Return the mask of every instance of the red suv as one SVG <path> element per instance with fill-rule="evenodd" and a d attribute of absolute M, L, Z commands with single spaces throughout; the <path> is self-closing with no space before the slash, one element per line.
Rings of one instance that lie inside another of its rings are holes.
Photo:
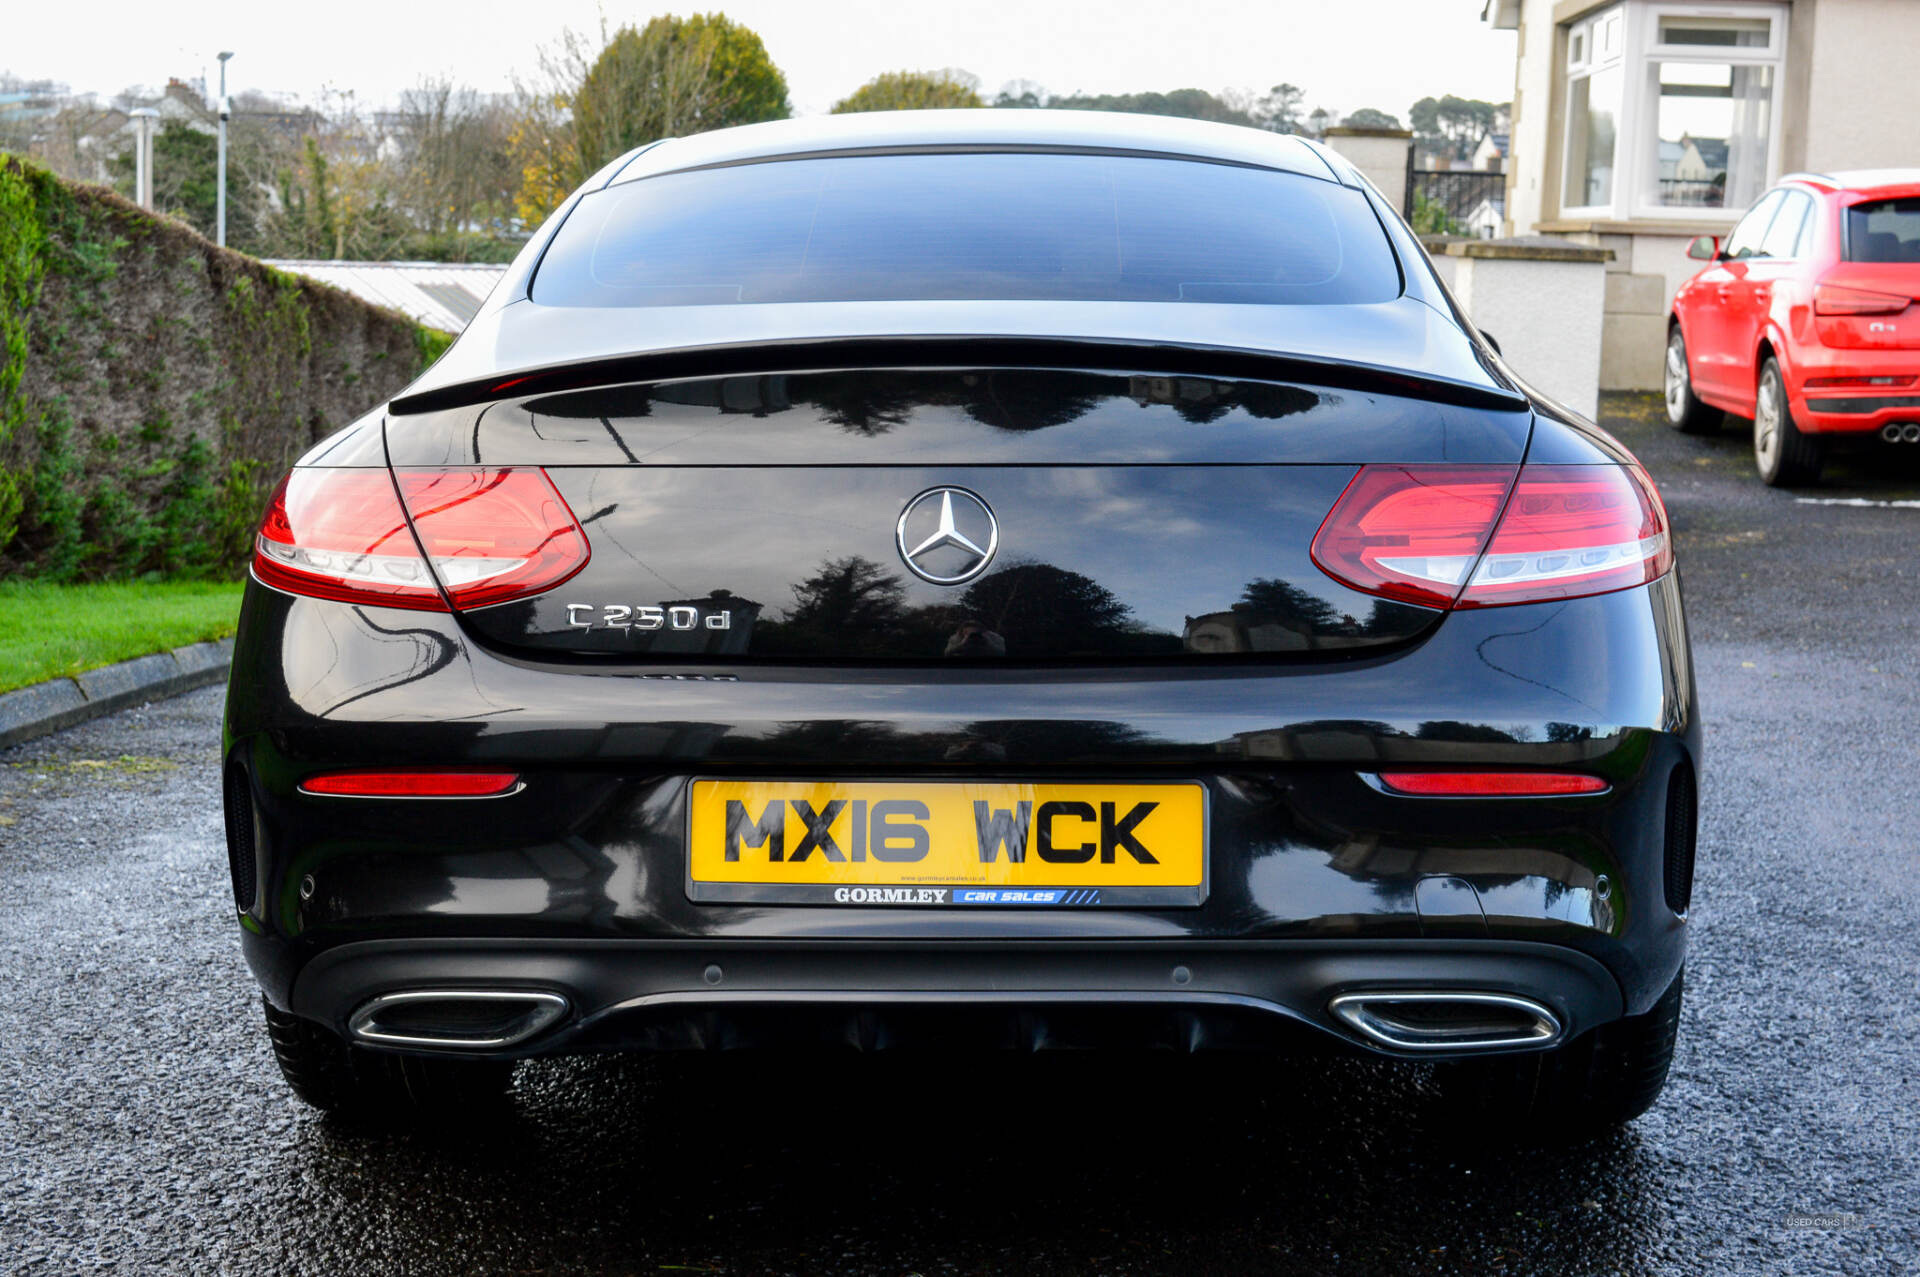
<path fill-rule="evenodd" d="M 1753 419 L 1756 465 L 1771 486 L 1816 481 L 1828 440 L 1838 435 L 1920 445 L 1920 252 L 1920 169 L 1789 175 L 1753 205 L 1725 242 L 1703 235 L 1691 243 L 1688 256 L 1711 263 L 1680 286 L 1672 304 L 1663 382 L 1669 422 L 1682 432 L 1699 433 L 1716 427 L 1723 411 Z"/>

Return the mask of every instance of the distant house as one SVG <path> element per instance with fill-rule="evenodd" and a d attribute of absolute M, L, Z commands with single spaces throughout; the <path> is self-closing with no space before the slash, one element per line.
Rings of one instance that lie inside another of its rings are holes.
<path fill-rule="evenodd" d="M 1519 35 L 1502 233 L 1555 235 L 1611 249 L 1601 368 L 1602 389 L 1658 388 L 1668 309 L 1675 288 L 1698 267 L 1684 255 L 1687 242 L 1696 234 L 1725 234 L 1753 201 L 1786 172 L 1914 165 L 1920 157 L 1912 129 L 1890 125 L 1911 118 L 1913 49 L 1920 48 L 1920 1 L 1891 0 L 1484 0 L 1483 21 Z"/>
<path fill-rule="evenodd" d="M 1471 158 L 1470 167 L 1475 170 L 1496 172 L 1503 171 L 1510 144 L 1510 135 L 1506 133 L 1490 133 L 1481 139 Z"/>
<path fill-rule="evenodd" d="M 1504 202 L 1483 198 L 1462 218 L 1458 219 L 1466 235 L 1483 239 L 1497 238 L 1501 233 L 1504 223 Z"/>

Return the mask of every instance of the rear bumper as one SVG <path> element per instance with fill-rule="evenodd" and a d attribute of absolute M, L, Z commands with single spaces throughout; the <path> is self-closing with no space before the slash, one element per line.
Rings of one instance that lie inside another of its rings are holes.
<path fill-rule="evenodd" d="M 1560 945 L 1498 941 L 1286 942 L 1199 945 L 1058 943 L 1040 946 L 842 941 L 828 945 L 626 942 L 566 943 L 495 939 L 457 941 L 372 941 L 339 946 L 311 961 L 295 983 L 290 1009 L 342 1032 L 374 990 L 485 989 L 556 993 L 569 1009 L 559 1022 L 512 1048 L 461 1053 L 510 1057 L 591 1050 L 703 1050 L 796 1044 L 863 1049 L 959 1045 L 1027 1049 L 1123 1045 L 1193 1050 L 1334 1042 L 1382 1054 L 1441 1055 L 1384 1048 L 1327 1010 L 1334 998 L 1353 993 L 1480 992 L 1520 996 L 1549 1008 L 1566 1039 L 1623 1014 L 1620 986 L 1598 961 Z"/>
<path fill-rule="evenodd" d="M 451 617 L 363 608 L 248 589 L 229 694 L 227 763 L 246 838 L 235 844 L 236 893 L 248 961 L 272 1002 L 339 1026 L 365 998 L 416 987 L 553 986 L 569 999 L 567 1020 L 525 1045 L 529 1052 L 739 1036 L 748 1020 L 787 1020 L 796 1003 L 830 1012 L 802 1018 L 829 1025 L 852 1003 L 963 1004 L 995 1014 L 1063 1006 L 1327 1028 L 1326 1000 L 1356 979 L 1520 991 L 1501 962 L 1524 949 L 1584 974 L 1538 978 L 1537 992 L 1577 1027 L 1647 1008 L 1682 963 L 1686 924 L 1667 888 L 1669 782 L 1698 761 L 1700 730 L 1677 580 L 1670 576 L 1647 587 L 1563 603 L 1457 613 L 1412 647 L 1362 660 L 1093 670 L 852 670 L 700 665 L 622 674 L 508 660 L 473 645 Z M 888 908 L 695 903 L 688 898 L 684 836 L 687 781 L 694 775 L 814 775 L 849 777 L 1151 778 L 1199 780 L 1209 793 L 1209 893 L 1200 907 L 1144 909 Z M 298 791 L 302 776 L 335 767 L 478 763 L 521 771 L 526 786 L 507 798 L 459 802 L 324 799 Z M 1385 794 L 1369 777 L 1385 766 L 1579 769 L 1610 782 L 1599 796 L 1486 801 Z M 733 1027 L 697 1030 L 719 1008 Z"/>
<path fill-rule="evenodd" d="M 1876 434 L 1888 424 L 1920 422 L 1920 351 L 1828 348 L 1804 345 L 1796 350 L 1788 396 L 1797 426 L 1807 433 L 1865 435 Z M 1884 377 L 1911 379 L 1905 386 L 1807 386 L 1808 380 L 1843 378 Z"/>
<path fill-rule="evenodd" d="M 1796 424 L 1807 433 L 1834 434 L 1877 435 L 1886 425 L 1920 423 L 1920 394 L 1846 394 L 1822 389 L 1813 391 L 1794 408 Z"/>

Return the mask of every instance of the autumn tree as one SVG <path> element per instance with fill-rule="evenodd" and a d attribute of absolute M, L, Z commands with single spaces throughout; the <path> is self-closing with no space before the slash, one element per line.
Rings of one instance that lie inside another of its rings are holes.
<path fill-rule="evenodd" d="M 517 82 L 517 104 L 507 146 L 519 171 L 516 211 L 529 225 L 545 218 L 583 181 L 610 160 L 634 148 L 661 138 L 789 117 L 787 82 L 752 29 L 717 14 L 656 18 L 639 29 L 624 27 L 602 35 L 597 49 L 587 37 L 571 31 L 539 55 L 539 69 L 529 82 Z"/>
<path fill-rule="evenodd" d="M 519 180 L 514 200 L 515 212 L 529 228 L 538 224 L 563 202 L 575 185 L 580 166 L 573 130 L 570 103 L 598 55 L 584 34 L 569 28 L 554 43 L 538 48 L 535 71 L 526 79 L 514 76 L 515 103 L 506 145 Z M 601 48 L 607 42 L 603 30 Z"/>
<path fill-rule="evenodd" d="M 388 173 L 370 154 L 363 138 L 338 133 L 323 137 L 310 133 L 303 139 L 299 164 L 281 171 L 276 186 L 276 207 L 261 221 L 262 253 L 274 256 L 327 259 L 386 260 L 405 242 L 411 228 L 396 206 Z"/>
<path fill-rule="evenodd" d="M 718 14 L 654 18 L 643 29 L 623 28 L 616 32 L 588 71 L 572 101 L 572 125 L 581 179 L 630 149 L 661 138 L 789 117 L 788 85 L 755 32 Z"/>
<path fill-rule="evenodd" d="M 963 71 L 950 68 L 932 72 L 889 72 L 878 75 L 830 108 L 834 114 L 880 111 L 984 107 L 977 78 Z"/>

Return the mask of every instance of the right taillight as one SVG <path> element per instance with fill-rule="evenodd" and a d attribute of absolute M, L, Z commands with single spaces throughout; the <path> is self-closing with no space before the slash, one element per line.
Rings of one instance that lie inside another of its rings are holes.
<path fill-rule="evenodd" d="M 1323 522 L 1312 544 L 1312 558 L 1328 575 L 1366 593 L 1439 608 L 1475 608 L 1570 598 L 1622 589 L 1652 581 L 1672 568 L 1672 554 L 1665 512 L 1649 480 L 1638 467 L 1609 465 L 1530 465 L 1522 468 L 1363 466 Z"/>
<path fill-rule="evenodd" d="M 291 593 L 421 610 L 469 609 L 524 598 L 555 587 L 585 567 L 590 551 L 584 531 L 545 473 L 537 468 L 473 468 L 418 470 L 304 468 L 293 471 L 271 500 L 257 540 L 253 571 L 262 582 Z"/>

